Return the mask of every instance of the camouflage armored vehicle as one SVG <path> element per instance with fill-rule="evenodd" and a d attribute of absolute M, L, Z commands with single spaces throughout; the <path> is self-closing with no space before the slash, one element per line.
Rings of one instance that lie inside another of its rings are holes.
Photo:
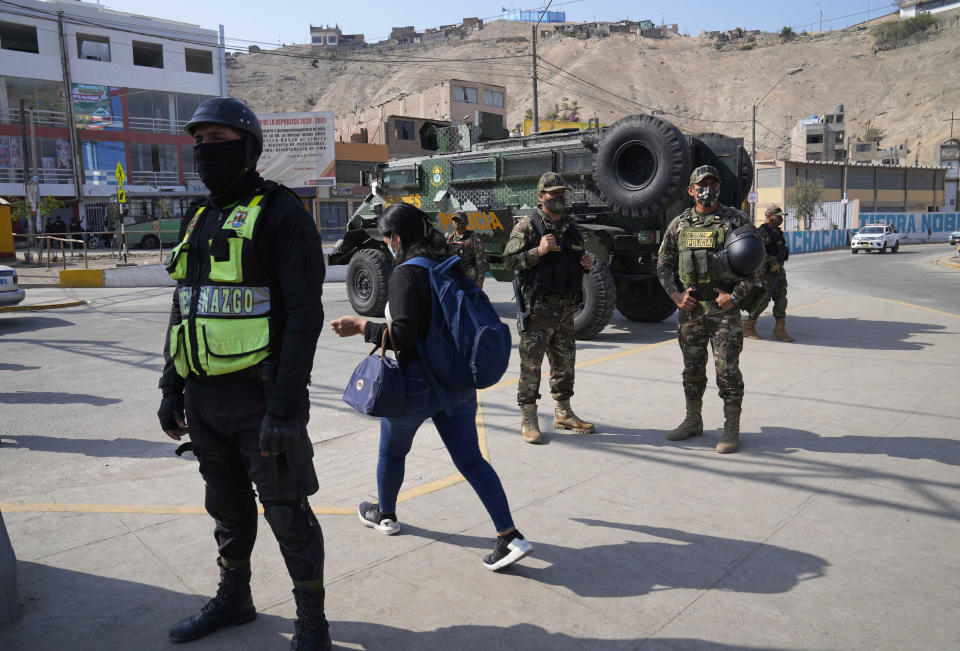
<path fill-rule="evenodd" d="M 427 212 L 442 232 L 453 230 L 452 214 L 461 209 L 469 215 L 468 227 L 479 234 L 494 278 L 510 282 L 514 273 L 503 266 L 502 253 L 515 220 L 532 212 L 538 205 L 536 186 L 539 176 L 548 170 L 561 173 L 569 186 L 566 205 L 582 227 L 586 248 L 598 261 L 584 279 L 582 301 L 574 318 L 578 338 L 587 339 L 600 332 L 612 317 L 614 308 L 633 321 L 659 322 L 668 317 L 677 309 L 658 283 L 655 270 L 660 237 L 669 221 L 691 203 L 686 191 L 691 170 L 704 163 L 716 166 L 722 176 L 722 203 L 740 207 L 752 183 L 752 164 L 741 139 L 714 133 L 686 135 L 672 124 L 656 116 L 641 114 L 625 117 L 606 128 L 595 125 L 587 130 L 563 130 L 507 139 L 505 131 L 480 126 L 460 125 L 420 134 L 423 144 L 437 151 L 435 155 L 394 160 L 377 165 L 367 178 L 373 190 L 350 220 L 347 232 L 328 259 L 331 265 L 348 264 L 346 275 L 348 298 L 359 315 L 382 316 L 387 298 L 387 282 L 394 262 L 377 230 L 378 215 L 391 203 L 407 202 Z"/>

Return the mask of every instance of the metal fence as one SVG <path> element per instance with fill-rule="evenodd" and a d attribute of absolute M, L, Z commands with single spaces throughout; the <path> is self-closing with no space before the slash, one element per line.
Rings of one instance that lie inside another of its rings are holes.
<path fill-rule="evenodd" d="M 796 207 L 788 204 L 785 208 L 786 215 L 783 226 L 783 231 L 820 230 L 842 230 L 858 228 L 857 221 L 858 211 L 852 202 L 845 204 L 837 200 L 836 202 L 822 202 L 817 208 L 814 215 L 808 224 L 797 218 Z"/>

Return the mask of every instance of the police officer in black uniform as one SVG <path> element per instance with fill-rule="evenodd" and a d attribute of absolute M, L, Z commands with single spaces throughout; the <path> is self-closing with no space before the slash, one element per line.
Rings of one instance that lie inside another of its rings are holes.
<path fill-rule="evenodd" d="M 197 169 L 210 194 L 195 204 L 181 225 L 180 242 L 167 260 L 167 269 L 177 282 L 164 352 L 165 366 L 159 385 L 164 396 L 158 414 L 162 428 L 175 441 L 188 434 L 206 485 L 205 508 L 214 519 L 221 578 L 217 594 L 195 615 L 171 627 L 169 637 L 173 643 L 201 638 L 224 626 L 246 623 L 257 617 L 250 591 L 250 559 L 257 531 L 258 514 L 254 488 L 278 543 L 293 583 L 297 609 L 296 633 L 290 649 L 330 649 L 330 638 L 324 608 L 322 531 L 306 499 L 319 489 L 312 461 L 313 449 L 306 430 L 309 414 L 307 385 L 323 320 L 321 293 L 325 273 L 320 238 L 314 222 L 292 191 L 260 177 L 255 167 L 262 150 L 261 126 L 250 108 L 234 98 L 212 98 L 201 103 L 185 128 L 195 138 L 194 153 Z"/>

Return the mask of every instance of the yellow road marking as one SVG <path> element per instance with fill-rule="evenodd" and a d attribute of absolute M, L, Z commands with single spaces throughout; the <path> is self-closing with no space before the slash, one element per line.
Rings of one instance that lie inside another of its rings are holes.
<path fill-rule="evenodd" d="M 863 298 L 868 298 L 872 300 L 889 302 L 906 306 L 921 310 L 957 318 L 960 318 L 960 315 L 926 307 L 898 300 L 879 297 L 867 296 Z"/>
<path fill-rule="evenodd" d="M 0 312 L 10 312 L 35 311 L 57 309 L 82 305 L 86 303 L 86 301 L 81 299 L 51 304 L 23 305 L 0 307 Z"/>
<path fill-rule="evenodd" d="M 205 514 L 205 508 L 197 506 L 149 506 L 57 503 L 0 502 L 0 510 L 11 513 L 18 512 L 120 513 L 145 514 Z M 455 485 L 466 479 L 459 473 L 455 473 L 401 492 L 396 500 L 401 503 Z M 580 369 L 643 352 L 673 342 L 675 338 L 670 338 L 582 362 L 574 367 Z M 476 420 L 479 447 L 484 458 L 489 461 L 490 457 L 487 441 L 482 402 L 478 400 Z M 357 512 L 355 507 L 324 506 L 313 508 L 314 513 L 321 515 L 352 515 Z M 478 396 L 488 392 L 517 385 L 519 378 L 512 378 L 478 391 Z M 865 297 L 896 303 L 923 310 L 960 318 L 960 315 L 953 314 L 900 301 L 875 297 Z M 792 312 L 832 302 L 844 298 L 839 296 L 825 299 L 793 308 Z"/>

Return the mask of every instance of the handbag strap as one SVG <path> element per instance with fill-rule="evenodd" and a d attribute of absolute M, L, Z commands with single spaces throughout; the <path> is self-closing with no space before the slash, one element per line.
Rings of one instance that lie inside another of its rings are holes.
<path fill-rule="evenodd" d="M 388 323 L 386 328 L 383 333 L 379 344 L 374 346 L 370 353 L 372 354 L 379 348 L 381 349 L 380 358 L 382 360 L 387 350 L 386 341 L 389 336 L 390 346 L 394 353 L 395 359 L 397 354 L 396 348 L 392 332 L 391 325 Z"/>

